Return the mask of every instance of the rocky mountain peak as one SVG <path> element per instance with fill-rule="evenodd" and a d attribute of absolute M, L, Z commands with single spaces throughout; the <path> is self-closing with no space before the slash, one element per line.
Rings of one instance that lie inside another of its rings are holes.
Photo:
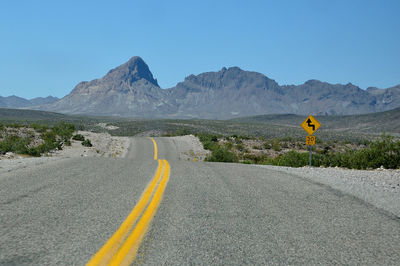
<path fill-rule="evenodd" d="M 311 86 L 319 86 L 324 83 L 320 81 L 315 79 L 311 79 L 307 81 L 303 84 L 305 84 Z"/>
<path fill-rule="evenodd" d="M 153 76 L 148 66 L 141 57 L 137 56 L 133 56 L 130 60 L 114 69 L 110 70 L 104 78 L 104 80 L 109 81 L 118 81 L 118 82 L 122 81 L 127 82 L 131 84 L 136 81 L 143 79 L 149 82 L 158 87 L 159 87 L 157 80 L 153 78 Z"/>

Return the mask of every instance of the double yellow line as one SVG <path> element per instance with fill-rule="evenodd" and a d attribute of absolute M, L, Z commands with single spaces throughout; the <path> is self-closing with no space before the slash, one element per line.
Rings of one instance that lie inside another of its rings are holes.
<path fill-rule="evenodd" d="M 170 176 L 170 166 L 167 160 L 159 159 L 158 162 L 158 167 L 155 175 L 144 191 L 139 201 L 120 227 L 96 254 L 91 259 L 86 265 L 130 265 L 136 257 L 137 251 L 143 238 L 147 231 L 160 203 Z M 154 159 L 157 160 L 157 144 L 153 138 L 152 139 L 154 146 Z"/>

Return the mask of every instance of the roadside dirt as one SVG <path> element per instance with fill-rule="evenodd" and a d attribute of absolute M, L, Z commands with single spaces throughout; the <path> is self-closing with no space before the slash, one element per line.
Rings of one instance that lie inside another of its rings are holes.
<path fill-rule="evenodd" d="M 71 140 L 71 146 L 64 146 L 62 150 L 53 151 L 40 157 L 33 157 L 11 153 L 7 153 L 3 155 L 0 155 L 0 173 L 12 171 L 19 168 L 24 168 L 43 164 L 52 161 L 69 158 L 84 157 L 98 157 L 121 158 L 126 156 L 130 143 L 129 137 L 114 137 L 107 133 L 96 133 L 84 131 L 79 131 L 73 134 L 82 134 L 85 138 L 90 140 L 93 146 L 91 147 L 83 147 L 80 141 Z"/>
<path fill-rule="evenodd" d="M 179 154 L 179 159 L 183 160 L 194 161 L 204 161 L 205 158 L 209 155 L 210 151 L 204 149 L 202 144 L 198 138 L 193 135 L 187 135 L 183 136 L 167 137 L 170 139 L 174 142 L 178 150 Z"/>

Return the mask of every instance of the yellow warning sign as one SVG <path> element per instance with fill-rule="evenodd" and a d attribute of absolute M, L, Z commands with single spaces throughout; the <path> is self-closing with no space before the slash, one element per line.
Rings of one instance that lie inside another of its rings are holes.
<path fill-rule="evenodd" d="M 306 136 L 306 145 L 308 146 L 312 146 L 316 144 L 316 137 L 314 136 Z"/>
<path fill-rule="evenodd" d="M 311 115 L 306 118 L 306 119 L 301 125 L 302 128 L 310 135 L 311 135 L 316 132 L 321 125 L 312 115 Z"/>

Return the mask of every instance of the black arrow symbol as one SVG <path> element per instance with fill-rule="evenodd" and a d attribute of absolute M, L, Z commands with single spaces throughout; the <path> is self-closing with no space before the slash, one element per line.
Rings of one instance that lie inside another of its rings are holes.
<path fill-rule="evenodd" d="M 308 127 L 312 127 L 312 130 L 315 131 L 315 126 L 316 125 L 312 124 L 312 122 L 310 118 L 305 122 L 308 124 Z"/>

